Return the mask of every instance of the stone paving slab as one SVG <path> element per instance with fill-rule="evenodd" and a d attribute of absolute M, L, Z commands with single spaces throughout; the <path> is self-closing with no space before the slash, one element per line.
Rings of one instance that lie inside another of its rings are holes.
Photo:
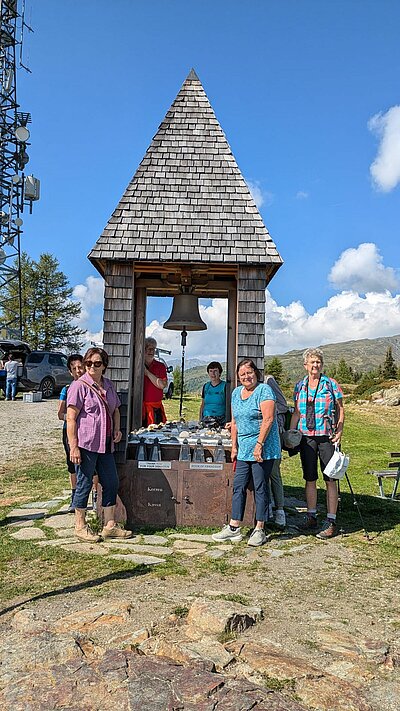
<path fill-rule="evenodd" d="M 150 546 L 138 544 L 134 544 L 129 546 L 129 551 L 132 551 L 136 553 L 147 553 L 150 555 L 164 555 L 168 556 L 172 555 L 174 551 L 170 548 L 163 547 L 159 546 Z M 127 545 L 128 541 L 112 541 L 106 540 L 102 545 L 112 549 L 117 548 L 121 550 L 123 548 L 128 549 Z"/>
<path fill-rule="evenodd" d="M 42 547 L 61 547 L 65 545 L 71 545 L 75 543 L 78 544 L 78 539 L 72 539 L 68 537 L 65 538 L 53 539 L 52 539 L 41 541 L 39 541 L 37 545 L 41 546 Z"/>
<path fill-rule="evenodd" d="M 153 556 L 149 556 L 132 554 L 122 555 L 114 554 L 109 557 L 116 560 L 121 560 L 127 562 L 131 562 L 136 564 L 153 565 L 162 564 L 166 562 L 165 559 L 158 558 Z"/>
<path fill-rule="evenodd" d="M 5 518 L 8 520 L 18 519 L 21 520 L 34 520 L 44 518 L 48 513 L 47 509 L 30 509 L 16 508 L 9 512 Z"/>
<path fill-rule="evenodd" d="M 78 540 L 75 542 L 69 541 L 65 544 L 61 544 L 59 540 L 57 542 L 62 550 L 77 553 L 83 553 L 91 555 L 108 556 L 109 554 L 109 550 L 103 546 L 98 543 L 86 543 Z"/>
<path fill-rule="evenodd" d="M 173 541 L 173 546 L 174 550 L 182 551 L 191 550 L 197 550 L 203 553 L 207 548 L 207 544 L 205 543 L 194 542 L 189 540 L 182 540 L 178 539 Z"/>
<path fill-rule="evenodd" d="M 75 526 L 75 519 L 74 514 L 70 513 L 63 514 L 56 514 L 51 516 L 47 518 L 45 522 L 45 526 L 55 529 L 71 528 Z"/>
<path fill-rule="evenodd" d="M 60 538 L 69 538 L 75 536 L 74 527 L 70 527 L 72 528 L 67 528 L 55 529 L 55 531 L 56 535 Z"/>
<path fill-rule="evenodd" d="M 21 505 L 21 509 L 46 509 L 48 510 L 54 508 L 60 504 L 60 499 L 54 499 L 47 501 L 41 501 L 31 502 Z"/>
<path fill-rule="evenodd" d="M 169 539 L 167 537 L 156 535 L 143 535 L 142 538 L 144 543 L 150 545 L 161 545 L 169 543 Z"/>
<path fill-rule="evenodd" d="M 182 534 L 179 533 L 175 534 L 170 534 L 168 537 L 172 539 L 191 541 L 195 542 L 210 543 L 214 543 L 211 534 Z"/>
<path fill-rule="evenodd" d="M 36 540 L 46 538 L 46 533 L 39 528 L 30 527 L 25 528 L 20 528 L 16 531 L 10 534 L 13 539 L 20 540 Z"/>
<path fill-rule="evenodd" d="M 211 559 L 214 560 L 220 559 L 224 557 L 225 556 L 225 552 L 217 549 L 212 549 L 208 551 L 206 551 L 206 556 Z"/>
<path fill-rule="evenodd" d="M 8 524 L 8 527 L 11 528 L 26 527 L 30 527 L 34 526 L 35 521 L 33 520 L 24 520 L 20 521 L 14 521 Z"/>

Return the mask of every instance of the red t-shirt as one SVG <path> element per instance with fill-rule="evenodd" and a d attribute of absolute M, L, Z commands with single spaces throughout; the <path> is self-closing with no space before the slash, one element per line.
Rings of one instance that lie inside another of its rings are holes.
<path fill-rule="evenodd" d="M 163 390 L 155 386 L 145 374 L 144 381 L 143 402 L 158 402 L 162 400 L 163 394 Z M 158 378 L 163 380 L 167 379 L 167 373 L 165 365 L 159 361 L 153 360 L 150 366 L 146 366 L 149 371 Z"/>

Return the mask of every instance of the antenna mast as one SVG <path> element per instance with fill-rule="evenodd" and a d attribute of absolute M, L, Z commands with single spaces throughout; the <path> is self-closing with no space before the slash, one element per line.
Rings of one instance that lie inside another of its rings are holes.
<path fill-rule="evenodd" d="M 6 338 L 23 338 L 21 251 L 21 237 L 23 221 L 21 216 L 27 204 L 31 214 L 33 201 L 38 200 L 40 193 L 40 181 L 31 175 L 25 176 L 24 169 L 29 160 L 27 149 L 30 133 L 27 126 L 31 121 L 30 114 L 19 111 L 16 92 L 17 58 L 17 48 L 19 48 L 19 66 L 30 72 L 22 63 L 22 41 L 24 30 L 33 31 L 25 22 L 25 0 L 0 0 L 0 307 L 3 311 L 0 315 L 0 335 Z"/>

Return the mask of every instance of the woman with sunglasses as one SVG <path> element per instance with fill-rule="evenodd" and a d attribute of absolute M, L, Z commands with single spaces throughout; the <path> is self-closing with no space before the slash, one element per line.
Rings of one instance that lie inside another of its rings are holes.
<path fill-rule="evenodd" d="M 111 381 L 103 376 L 108 365 L 108 355 L 102 348 L 94 347 L 88 350 L 83 358 L 84 374 L 69 386 L 67 401 L 67 430 L 71 461 L 77 466 L 77 485 L 74 499 L 75 511 L 75 535 L 81 540 L 88 542 L 97 542 L 104 538 L 129 538 L 133 534 L 117 525 L 114 518 L 116 500 L 119 482 L 114 456 L 114 445 L 122 439 L 120 428 L 119 398 Z M 92 532 L 86 522 L 86 508 L 95 470 L 97 471 L 102 489 L 102 502 L 104 518 L 104 525 L 100 536 Z"/>

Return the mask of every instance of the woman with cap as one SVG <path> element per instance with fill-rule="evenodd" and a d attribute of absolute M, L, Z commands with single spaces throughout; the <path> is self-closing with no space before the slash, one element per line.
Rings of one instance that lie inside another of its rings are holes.
<path fill-rule="evenodd" d="M 335 450 L 334 444 L 339 444 L 343 433 L 344 418 L 343 393 L 338 383 L 322 373 L 323 365 L 323 352 L 317 348 L 308 348 L 303 355 L 303 363 L 308 374 L 296 384 L 294 391 L 294 410 L 290 425 L 291 429 L 298 429 L 301 434 L 300 451 L 307 505 L 307 516 L 301 528 L 304 531 L 314 531 L 318 528 L 317 515 L 317 497 L 318 459 L 326 487 L 327 516 L 317 537 L 324 540 L 331 538 L 337 534 L 336 517 L 338 501 L 338 491 L 336 482 L 325 475 L 324 471 Z"/>
<path fill-rule="evenodd" d="M 269 477 L 275 460 L 281 457 L 280 441 L 275 409 L 276 397 L 271 387 L 261 381 L 262 377 L 257 367 L 251 359 L 244 359 L 237 366 L 237 374 L 240 384 L 232 393 L 232 415 L 231 428 L 232 444 L 231 457 L 236 466 L 233 483 L 232 516 L 229 524 L 223 527 L 221 531 L 212 536 L 215 541 L 241 541 L 242 537 L 240 525 L 243 519 L 246 501 L 246 494 L 249 481 L 253 479 L 256 508 L 256 525 L 248 541 L 249 546 L 259 546 L 267 541 L 263 525 L 268 519 L 269 489 Z"/>

